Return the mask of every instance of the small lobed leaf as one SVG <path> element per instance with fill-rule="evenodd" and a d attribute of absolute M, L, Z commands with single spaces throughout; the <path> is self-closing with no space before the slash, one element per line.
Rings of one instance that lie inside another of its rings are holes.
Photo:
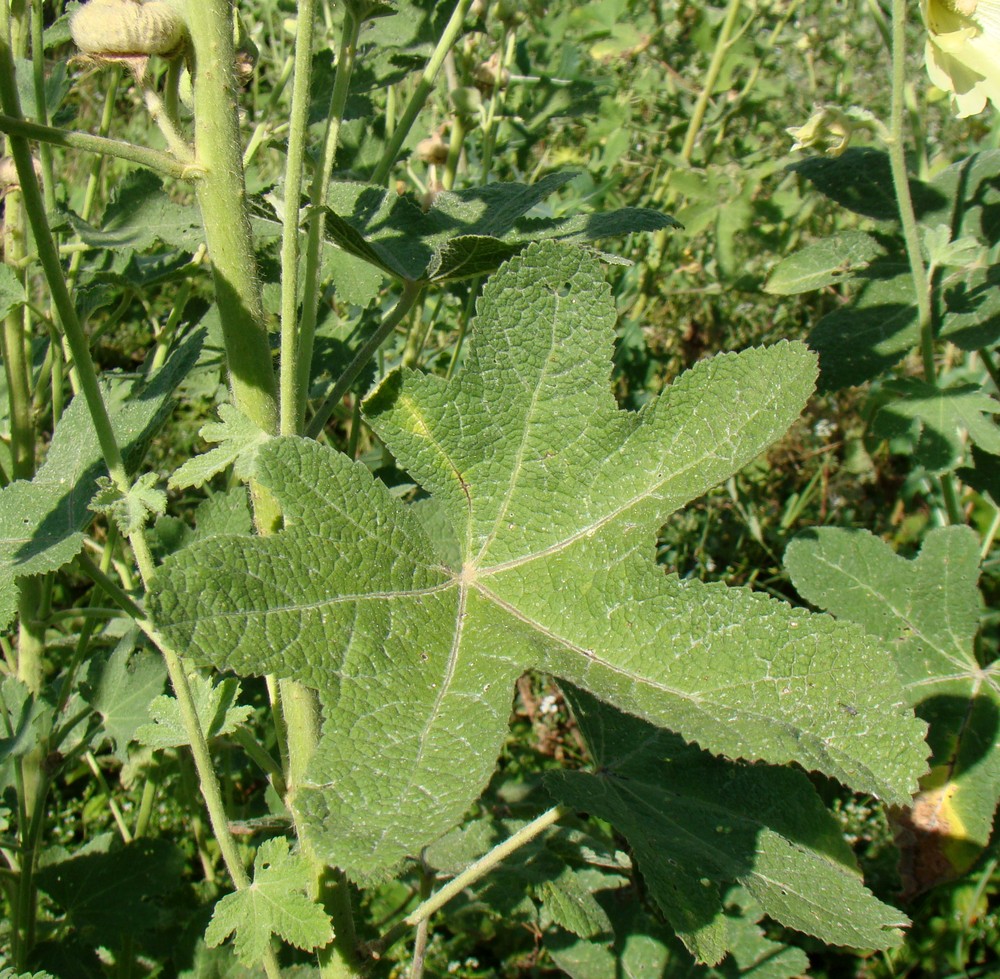
<path fill-rule="evenodd" d="M 944 389 L 911 377 L 886 382 L 885 389 L 896 395 L 896 399 L 881 407 L 872 426 L 872 432 L 876 437 L 907 441 L 916 461 L 932 473 L 941 473 L 955 468 L 964 459 L 966 438 L 984 452 L 1000 456 L 1000 431 L 991 417 L 1000 411 L 1000 403 L 975 384 L 963 384 Z"/>
<path fill-rule="evenodd" d="M 272 935 L 276 935 L 295 947 L 308 951 L 328 944 L 334 937 L 329 915 L 305 894 L 311 883 L 308 865 L 300 856 L 289 852 L 288 841 L 281 836 L 267 841 L 260 846 L 255 857 L 253 883 L 248 887 L 225 896 L 217 904 L 205 935 L 206 944 L 211 947 L 220 945 L 230 934 L 234 934 L 234 950 L 243 965 L 253 965 L 261 962 L 269 949 Z"/>
<path fill-rule="evenodd" d="M 143 473 L 126 492 L 118 488 L 109 477 L 99 477 L 97 483 L 98 491 L 89 507 L 97 513 L 103 513 L 113 520 L 122 534 L 128 536 L 143 528 L 152 517 L 165 514 L 167 498 L 164 492 L 155 488 L 158 478 L 157 473 Z"/>
<path fill-rule="evenodd" d="M 215 444 L 215 448 L 189 459 L 176 470 L 170 478 L 168 484 L 171 489 L 179 489 L 202 486 L 214 476 L 234 464 L 237 475 L 245 480 L 249 478 L 256 452 L 270 436 L 262 430 L 235 406 L 227 403 L 219 406 L 220 423 L 207 423 L 199 432 L 207 442 Z"/>
<path fill-rule="evenodd" d="M 96 657 L 91 660 L 83 690 L 84 699 L 96 711 L 102 715 L 104 730 L 114 744 L 116 756 L 124 761 L 127 746 L 136 736 L 137 729 L 148 719 L 151 705 L 162 692 L 166 676 L 166 669 L 161 656 L 149 650 L 136 646 L 140 635 L 134 627 L 125 634 L 108 658 Z"/>

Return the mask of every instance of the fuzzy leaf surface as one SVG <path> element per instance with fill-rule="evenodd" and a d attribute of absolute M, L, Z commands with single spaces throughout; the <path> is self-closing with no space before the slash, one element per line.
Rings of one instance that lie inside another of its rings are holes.
<path fill-rule="evenodd" d="M 796 539 L 787 547 L 785 563 L 802 597 L 844 619 L 855 621 L 891 646 L 911 703 L 930 726 L 929 740 L 933 749 L 932 768 L 912 809 L 924 848 L 935 851 L 960 873 L 988 842 L 1000 793 L 1000 661 L 983 666 L 976 657 L 974 642 L 979 625 L 981 598 L 977 586 L 980 547 L 977 535 L 966 526 L 931 529 L 918 556 L 910 561 L 894 553 L 889 545 L 868 532 L 823 528 Z M 941 867 L 941 860 L 926 862 Z"/>
<path fill-rule="evenodd" d="M 792 760 L 894 801 L 907 800 L 923 767 L 922 727 L 907 710 L 891 661 L 858 630 L 746 591 L 677 580 L 654 565 L 654 534 L 671 513 L 738 470 L 787 429 L 812 391 L 816 360 L 804 345 L 785 343 L 703 361 L 637 414 L 619 409 L 609 388 L 615 309 L 599 263 L 576 248 L 542 242 L 510 262 L 486 285 L 468 365 L 450 381 L 406 371 L 391 374 L 365 404 L 368 421 L 414 480 L 431 494 L 438 521 L 402 504 L 365 467 L 307 439 L 272 439 L 258 452 L 256 476 L 281 502 L 287 529 L 266 539 L 216 538 L 192 545 L 165 562 L 152 591 L 150 611 L 168 639 L 198 659 L 238 673 L 292 676 L 321 692 L 325 717 L 322 738 L 295 804 L 326 855 L 357 877 L 383 872 L 456 823 L 490 777 L 507 728 L 514 682 L 528 668 L 559 675 L 617 705 L 725 755 L 783 763 Z M 846 698 L 862 705 L 852 717 L 836 705 Z"/>
<path fill-rule="evenodd" d="M 580 691 L 566 691 L 597 767 L 596 772 L 552 772 L 545 779 L 550 792 L 563 803 L 609 821 L 628 839 L 651 895 L 696 959 L 715 965 L 728 951 L 724 891 L 735 882 L 741 884 L 768 915 L 785 925 L 818 937 L 826 943 L 878 949 L 901 943 L 898 927 L 907 921 L 901 913 L 881 903 L 865 889 L 849 848 L 807 778 L 793 769 L 729 763 L 685 743 L 679 736 L 619 713 Z"/>
<path fill-rule="evenodd" d="M 310 883 L 308 866 L 301 856 L 289 852 L 288 841 L 280 836 L 263 842 L 255 856 L 253 882 L 249 887 L 223 897 L 217 904 L 205 936 L 206 945 L 217 946 L 233 933 L 236 954 L 242 964 L 249 965 L 261 962 L 269 948 L 272 934 L 301 949 L 310 950 L 327 944 L 334 938 L 330 920 L 322 907 L 305 895 Z"/>

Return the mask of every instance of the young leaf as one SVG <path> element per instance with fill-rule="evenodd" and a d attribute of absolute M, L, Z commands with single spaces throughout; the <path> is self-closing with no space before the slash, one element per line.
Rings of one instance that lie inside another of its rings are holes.
<path fill-rule="evenodd" d="M 739 882 L 767 914 L 783 924 L 834 944 L 877 949 L 899 944 L 906 916 L 876 900 L 864 887 L 849 848 L 806 777 L 793 769 L 729 763 L 687 744 L 680 737 L 618 712 L 579 691 L 566 691 L 597 767 L 596 773 L 552 772 L 545 779 L 550 792 L 564 803 L 608 821 L 627 838 L 653 898 L 696 959 L 715 965 L 728 950 L 724 895 L 726 886 Z"/>
<path fill-rule="evenodd" d="M 451 381 L 404 371 L 392 374 L 366 402 L 368 421 L 415 480 L 430 492 L 460 559 L 450 564 L 424 531 L 427 524 L 360 465 L 307 439 L 272 439 L 258 452 L 256 476 L 280 500 L 287 529 L 266 539 L 214 538 L 191 546 L 166 561 L 150 594 L 150 612 L 169 640 L 195 658 L 243 674 L 274 672 L 319 689 L 326 710 L 322 739 L 294 805 L 317 830 L 313 844 L 355 876 L 380 873 L 454 825 L 488 779 L 505 736 L 514 682 L 528 668 L 567 678 L 615 704 L 725 755 L 783 763 L 792 760 L 894 801 L 905 802 L 924 766 L 922 727 L 905 708 L 892 665 L 860 632 L 761 595 L 669 577 L 653 563 L 655 532 L 671 513 L 745 465 L 792 424 L 812 388 L 816 361 L 803 345 L 785 343 L 705 360 L 636 414 L 618 409 L 608 380 L 616 312 L 598 262 L 576 248 L 542 242 L 508 263 L 485 287 L 467 367 Z M 857 715 L 845 715 L 840 700 L 860 703 Z"/>
<path fill-rule="evenodd" d="M 188 678 L 201 727 L 207 739 L 231 733 L 247 721 L 253 710 L 248 706 L 233 707 L 240 693 L 239 683 L 234 678 L 227 678 L 214 685 L 211 680 L 192 673 Z M 154 748 L 176 747 L 190 743 L 176 698 L 169 696 L 159 696 L 149 704 L 147 716 L 152 718 L 152 722 L 141 726 L 135 731 L 134 738 L 141 744 Z"/>
<path fill-rule="evenodd" d="M 127 536 L 143 528 L 151 517 L 164 515 L 168 498 L 164 492 L 155 488 L 159 478 L 156 473 L 148 472 L 141 475 L 126 493 L 122 491 L 107 477 L 99 477 L 97 481 L 98 491 L 90 505 L 95 512 L 105 514 L 114 520 L 120 532 Z"/>
<path fill-rule="evenodd" d="M 98 443 L 84 399 L 80 396 L 73 401 L 58 423 L 44 464 L 31 481 L 16 481 L 0 489 L 0 628 L 6 625 L 15 614 L 17 595 L 15 578 L 53 571 L 72 560 L 83 544 L 83 531 L 94 516 L 88 507 L 104 468 Z M 170 409 L 170 395 L 196 361 L 204 335 L 196 333 L 177 348 L 154 378 L 137 381 L 113 377 L 105 389 L 114 428 L 128 465 L 135 467 L 146 443 L 165 421 Z"/>
<path fill-rule="evenodd" d="M 791 542 L 784 559 L 796 588 L 804 598 L 841 618 L 857 622 L 892 648 L 911 703 L 930 724 L 929 738 L 933 751 L 931 772 L 921 783 L 924 790 L 914 802 L 911 819 L 925 853 L 918 870 L 917 889 L 942 880 L 942 871 L 964 872 L 989 839 L 1000 792 L 1000 742 L 996 739 L 1000 714 L 1000 660 L 983 667 L 976 657 L 974 643 L 979 623 L 981 599 L 976 586 L 979 564 L 979 542 L 976 534 L 966 526 L 931 529 L 917 558 L 910 560 L 897 556 L 885 542 L 866 532 L 823 527 Z"/>
<path fill-rule="evenodd" d="M 903 438 L 911 443 L 915 461 L 934 474 L 954 469 L 964 457 L 966 437 L 979 448 L 994 455 L 1000 455 L 1000 431 L 991 419 L 1000 409 L 1000 403 L 975 384 L 965 384 L 943 389 L 913 377 L 886 382 L 885 388 L 900 396 L 880 409 L 872 426 L 872 434 L 879 438 L 894 439 Z"/>
<path fill-rule="evenodd" d="M 200 431 L 201 437 L 217 446 L 202 454 L 192 457 L 178 468 L 171 476 L 168 484 L 171 489 L 199 487 L 231 464 L 235 464 L 237 475 L 245 479 L 249 477 L 256 450 L 270 437 L 232 404 L 224 404 L 219 407 L 220 422 L 206 424 Z"/>
<path fill-rule="evenodd" d="M 231 933 L 235 933 L 234 947 L 241 964 L 252 965 L 261 962 L 269 948 L 272 935 L 277 935 L 290 944 L 307 951 L 326 945 L 334 938 L 330 919 L 320 906 L 306 896 L 310 883 L 308 866 L 300 856 L 289 852 L 288 841 L 281 836 L 263 842 L 255 855 L 253 883 L 249 887 L 225 896 L 217 904 L 205 935 L 206 944 L 211 947 L 221 944 Z"/>

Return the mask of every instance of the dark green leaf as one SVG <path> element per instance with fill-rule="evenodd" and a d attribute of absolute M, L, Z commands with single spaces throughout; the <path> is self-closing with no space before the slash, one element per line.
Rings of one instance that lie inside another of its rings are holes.
<path fill-rule="evenodd" d="M 38 887 L 63 909 L 71 925 L 91 944 L 119 947 L 123 939 L 156 927 L 164 918 L 161 901 L 179 886 L 186 862 L 183 853 L 164 839 L 140 839 L 117 849 L 102 853 L 88 853 L 42 868 L 36 876 Z"/>
<path fill-rule="evenodd" d="M 547 788 L 562 802 L 612 823 L 628 840 L 650 892 L 673 927 L 698 959 L 715 965 L 728 950 L 724 892 L 733 883 L 742 884 L 770 917 L 833 944 L 881 948 L 901 943 L 898 927 L 907 923 L 904 915 L 878 901 L 864 888 L 849 848 L 806 777 L 793 769 L 744 765 L 725 761 L 689 745 L 676 735 L 617 712 L 581 691 L 566 691 L 594 760 L 596 772 L 554 772 L 546 775 Z M 859 712 L 854 715 L 859 731 L 873 723 Z"/>

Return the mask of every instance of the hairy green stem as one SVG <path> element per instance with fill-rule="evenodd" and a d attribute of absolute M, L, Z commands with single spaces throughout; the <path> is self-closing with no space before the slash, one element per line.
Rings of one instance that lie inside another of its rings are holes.
<path fill-rule="evenodd" d="M 330 416 L 358 376 L 384 341 L 388 338 L 412 307 L 419 296 L 424 286 L 422 281 L 407 280 L 404 284 L 403 290 L 395 306 L 379 327 L 358 351 L 310 422 L 307 431 L 309 437 L 318 438 Z"/>
<path fill-rule="evenodd" d="M 395 162 L 400 149 L 415 121 L 431 93 L 437 76 L 449 52 L 461 33 L 471 0 L 459 0 L 432 54 L 419 79 L 415 90 L 393 130 L 388 143 L 371 177 L 373 183 L 384 185 Z"/>
<path fill-rule="evenodd" d="M 303 426 L 311 376 L 311 366 L 318 310 L 320 253 L 325 230 L 325 205 L 339 139 L 339 134 L 354 67 L 361 22 L 347 6 L 344 12 L 341 40 L 331 98 L 319 161 L 315 167 L 310 189 L 310 202 L 304 279 L 297 387 L 298 426 Z"/>
<path fill-rule="evenodd" d="M 162 152 L 126 142 L 74 131 L 67 131 L 27 121 L 5 109 L 5 113 L 0 115 L 0 132 L 52 145 L 116 158 L 131 162 L 167 176 L 179 179 L 191 179 L 197 175 L 197 169 Z"/>
<path fill-rule="evenodd" d="M 572 811 L 568 806 L 559 805 L 550 809 L 526 825 L 472 864 L 423 902 L 401 922 L 391 928 L 383 937 L 367 946 L 364 951 L 372 958 L 376 960 L 411 929 L 428 919 L 456 896 L 490 872 L 506 858 L 531 841 Z"/>
<path fill-rule="evenodd" d="M 24 136 L 8 132 L 8 140 L 17 171 L 27 214 L 34 235 L 37 254 L 50 291 L 52 302 L 71 352 L 107 468 L 115 485 L 126 492 L 129 487 L 128 479 L 90 356 L 88 343 L 69 293 L 54 239 L 47 222 L 44 203 L 34 170 L 28 141 Z M 22 118 L 16 84 L 14 63 L 6 31 L 0 31 L 0 102 L 6 114 L 15 119 Z"/>
<path fill-rule="evenodd" d="M 276 433 L 278 426 L 277 392 L 247 209 L 233 70 L 235 56 L 230 2 L 226 0 L 199 0 L 186 6 L 194 54 L 195 145 L 196 163 L 203 171 L 197 186 L 225 344 L 234 402 L 263 432 Z M 278 519 L 276 511 L 266 517 Z"/>
<path fill-rule="evenodd" d="M 300 202 L 307 131 L 315 7 L 315 0 L 300 0 L 297 11 L 292 100 L 285 177 L 285 203 L 282 226 L 281 255 L 281 348 L 280 371 L 280 432 L 286 435 L 298 434 L 301 415 L 298 402 L 298 382 L 300 345 L 298 323 Z"/>
<path fill-rule="evenodd" d="M 888 145 L 889 160 L 905 247 L 913 281 L 920 336 L 920 350 L 925 380 L 933 386 L 937 383 L 934 342 L 934 321 L 931 297 L 931 279 L 923 259 L 917 221 L 910 191 L 904 151 L 904 102 L 906 38 L 906 0 L 892 0 L 892 74 L 891 109 Z M 960 524 L 964 522 L 954 481 L 949 472 L 940 477 L 940 486 L 949 523 Z"/>

